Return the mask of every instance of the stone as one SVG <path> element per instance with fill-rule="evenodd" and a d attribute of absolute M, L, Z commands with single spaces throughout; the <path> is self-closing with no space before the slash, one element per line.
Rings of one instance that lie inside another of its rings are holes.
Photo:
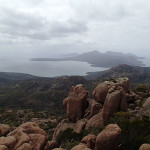
<path fill-rule="evenodd" d="M 69 129 L 74 129 L 74 126 L 75 124 L 68 121 L 64 119 L 65 120 L 63 120 L 59 123 L 55 129 L 53 136 L 53 138 L 52 139 L 56 141 L 57 141 L 58 138 L 61 132 L 66 130 Z"/>
<path fill-rule="evenodd" d="M 0 145 L 0 150 L 8 150 L 8 147 L 4 145 Z"/>
<path fill-rule="evenodd" d="M 136 107 L 135 110 L 138 110 L 136 111 L 140 110 L 140 107 Z"/>
<path fill-rule="evenodd" d="M 138 113 L 141 117 L 142 116 L 144 115 L 149 117 L 150 119 L 150 96 L 149 99 L 148 97 L 142 106 Z"/>
<path fill-rule="evenodd" d="M 74 126 L 74 130 L 73 131 L 79 134 L 80 133 L 84 130 L 87 122 L 87 119 L 82 119 L 78 121 Z"/>
<path fill-rule="evenodd" d="M 92 149 L 94 149 L 96 138 L 96 136 L 91 134 L 88 135 L 81 140 L 81 143 L 86 144 L 86 147 Z"/>
<path fill-rule="evenodd" d="M 35 134 L 29 134 L 30 139 L 33 146 L 35 150 L 41 150 L 43 147 L 46 141 L 46 136 L 45 135 L 37 134 L 33 133 Z"/>
<path fill-rule="evenodd" d="M 33 148 L 29 143 L 25 143 L 23 144 L 18 148 L 15 150 L 33 150 Z"/>
<path fill-rule="evenodd" d="M 33 122 L 28 122 L 26 123 L 25 123 L 21 125 L 13 131 L 8 134 L 10 136 L 16 135 L 19 131 L 21 131 L 27 134 L 36 133 L 36 134 L 40 134 L 46 136 L 46 132 L 42 129 L 39 127 L 39 125 Z"/>
<path fill-rule="evenodd" d="M 90 114 L 85 117 L 88 119 L 89 119 L 99 113 L 103 106 L 101 106 L 103 105 L 99 103 L 94 100 L 92 102 L 91 108 L 89 113 Z"/>
<path fill-rule="evenodd" d="M 130 82 L 129 78 L 119 78 L 115 81 L 117 81 L 117 86 L 121 86 L 125 92 L 126 93 L 128 93 L 129 92 Z"/>
<path fill-rule="evenodd" d="M 63 100 L 63 105 L 66 109 L 67 108 L 68 98 L 67 98 Z"/>
<path fill-rule="evenodd" d="M 139 99 L 135 101 L 135 103 L 138 107 L 140 105 L 141 101 L 140 99 Z"/>
<path fill-rule="evenodd" d="M 128 91 L 128 85 L 125 85 L 129 82 L 125 81 L 127 80 L 121 79 L 116 83 L 108 81 L 106 82 L 103 82 L 108 85 L 109 90 L 104 103 L 102 110 L 99 111 L 101 112 L 91 118 L 87 121 L 86 129 L 87 129 L 92 126 L 97 126 L 95 127 L 103 128 L 106 121 L 116 113 L 120 111 L 127 111 L 127 101 L 126 94 L 124 90 Z M 121 84 L 124 83 L 123 85 Z"/>
<path fill-rule="evenodd" d="M 44 146 L 44 150 L 50 150 L 58 147 L 58 143 L 56 141 L 52 140 L 53 141 L 48 141 L 45 147 Z"/>
<path fill-rule="evenodd" d="M 99 113 L 88 120 L 86 125 L 86 129 L 89 129 L 91 127 L 100 127 L 100 128 L 104 126 L 103 118 L 102 117 L 102 113 L 101 112 Z"/>
<path fill-rule="evenodd" d="M 14 150 L 42 150 L 44 145 L 45 145 L 46 141 L 46 134 L 44 130 L 40 129 L 40 128 L 37 123 L 32 122 L 28 122 L 21 125 L 13 131 L 8 134 L 7 137 L 1 137 L 0 140 L 0 145 L 4 145 L 8 147 L 9 149 Z"/>
<path fill-rule="evenodd" d="M 81 144 L 78 145 L 72 148 L 71 150 L 82 150 L 86 148 L 86 145 L 81 143 Z"/>
<path fill-rule="evenodd" d="M 15 149 L 19 148 L 23 143 L 29 143 L 30 139 L 30 137 L 25 133 L 21 131 L 20 131 L 15 135 L 13 136 L 16 138 L 17 142 L 14 148 Z"/>
<path fill-rule="evenodd" d="M 51 149 L 54 150 L 66 150 L 62 148 L 53 148 L 55 149 Z"/>
<path fill-rule="evenodd" d="M 92 94 L 95 101 L 99 102 L 97 103 L 102 103 L 102 105 L 105 101 L 108 91 L 109 88 L 108 88 L 107 84 L 103 83 L 100 83 L 94 90 Z"/>
<path fill-rule="evenodd" d="M 135 104 L 129 104 L 129 108 L 131 109 L 135 109 Z"/>
<path fill-rule="evenodd" d="M 5 136 L 9 133 L 10 129 L 11 129 L 9 125 L 4 124 L 0 124 L 0 136 Z"/>
<path fill-rule="evenodd" d="M 132 91 L 130 91 L 127 95 L 127 102 L 129 103 L 133 103 L 137 100 L 139 99 L 137 98 L 141 97 Z"/>
<path fill-rule="evenodd" d="M 85 111 L 88 105 L 87 96 L 88 98 L 88 92 L 84 89 L 82 85 L 75 85 L 77 86 L 73 86 L 70 91 L 68 98 L 64 100 L 64 104 L 67 108 L 67 118 L 70 120 L 68 121 L 75 122 L 83 118 L 85 114 Z"/>
<path fill-rule="evenodd" d="M 4 145 L 8 147 L 13 147 L 16 143 L 17 142 L 15 137 L 11 136 L 7 136 L 9 137 L 1 137 L 0 140 L 0 145 Z"/>
<path fill-rule="evenodd" d="M 106 100 L 103 107 L 102 112 L 102 118 L 103 122 L 106 122 L 109 118 L 113 116 L 114 113 L 121 111 L 127 111 L 126 95 L 125 94 L 124 90 L 117 90 L 113 92 L 108 94 L 106 98 Z"/>
<path fill-rule="evenodd" d="M 141 150 L 150 150 L 150 144 L 142 144 L 140 148 L 138 149 Z"/>
<path fill-rule="evenodd" d="M 106 127 L 100 134 L 99 133 L 96 139 L 95 146 L 94 150 L 117 150 L 119 145 L 119 139 L 121 134 L 121 130 L 118 125 L 114 124 L 111 124 L 107 126 Z"/>

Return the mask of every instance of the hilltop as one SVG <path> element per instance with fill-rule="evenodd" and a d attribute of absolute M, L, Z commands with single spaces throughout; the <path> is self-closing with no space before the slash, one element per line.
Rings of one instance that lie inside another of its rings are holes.
<path fill-rule="evenodd" d="M 93 80 L 100 79 L 106 79 L 115 78 L 126 77 L 131 78 L 129 79 L 133 82 L 131 83 L 150 83 L 150 67 L 146 67 L 132 66 L 124 64 L 120 65 L 119 65 L 115 67 L 113 67 L 110 69 L 105 71 L 97 72 L 93 73 L 95 72 L 87 73 L 89 74 L 85 77 L 88 79 L 95 79 Z"/>

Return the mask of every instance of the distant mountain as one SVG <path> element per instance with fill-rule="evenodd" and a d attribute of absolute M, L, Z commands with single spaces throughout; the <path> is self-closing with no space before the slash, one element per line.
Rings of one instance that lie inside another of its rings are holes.
<path fill-rule="evenodd" d="M 138 61 L 138 57 L 132 54 L 126 54 L 117 52 L 113 52 L 109 51 L 105 53 L 99 53 L 101 52 L 94 50 L 96 51 L 93 51 L 77 55 L 72 57 L 58 58 L 34 58 L 30 60 L 35 61 L 78 61 L 87 62 L 92 65 L 98 67 L 113 67 L 122 64 L 127 64 L 133 66 L 144 66 L 143 62 L 139 60 Z"/>

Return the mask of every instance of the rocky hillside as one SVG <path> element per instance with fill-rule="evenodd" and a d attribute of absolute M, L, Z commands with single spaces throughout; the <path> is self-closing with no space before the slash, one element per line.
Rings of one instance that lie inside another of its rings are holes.
<path fill-rule="evenodd" d="M 143 150 L 149 150 L 150 144 L 145 144 L 150 142 L 149 135 L 150 137 L 150 110 L 149 112 L 150 104 L 150 98 L 145 100 L 144 93 L 130 90 L 130 82 L 128 78 L 119 78 L 112 81 L 106 81 L 97 85 L 92 93 L 92 99 L 89 98 L 89 92 L 84 88 L 82 84 L 74 86 L 73 85 L 67 98 L 64 99 L 63 104 L 66 109 L 66 119 L 63 119 L 53 130 L 53 134 L 52 138 L 47 137 L 47 133 L 39 127 L 38 122 L 34 123 L 36 121 L 24 123 L 18 127 L 12 127 L 8 125 L 4 124 L 0 124 L 0 135 L 2 136 L 0 139 L 0 149 L 5 150 L 102 150 Z"/>
<path fill-rule="evenodd" d="M 11 108 L 20 108 L 45 109 L 49 108 L 54 109 L 54 108 L 61 109 L 62 107 L 62 101 L 67 95 L 68 94 L 71 87 L 77 84 L 88 84 L 87 80 L 82 77 L 77 76 L 73 76 L 69 77 L 65 76 L 67 77 L 53 78 L 30 78 L 17 83 L 18 84 L 8 86 L 4 88 L 1 88 L 0 95 L 0 104 L 1 108 L 6 108 L 4 107 Z"/>
<path fill-rule="evenodd" d="M 36 77 L 28 74 L 18 73 L 1 72 L 0 73 L 0 88 L 2 85 L 6 85 L 12 83 L 16 83 L 23 80 L 31 78 L 35 78 Z"/>
<path fill-rule="evenodd" d="M 113 67 L 110 69 L 106 71 L 91 73 L 88 74 L 86 78 L 89 79 L 102 79 L 100 80 L 112 79 L 122 77 L 128 77 L 131 81 L 133 83 L 150 83 L 150 67 L 140 67 L 132 66 L 124 64 L 122 65 L 118 65 L 120 66 Z"/>

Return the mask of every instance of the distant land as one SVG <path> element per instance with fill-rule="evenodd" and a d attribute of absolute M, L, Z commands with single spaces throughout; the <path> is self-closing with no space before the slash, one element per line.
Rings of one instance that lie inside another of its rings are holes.
<path fill-rule="evenodd" d="M 36 76 L 33 76 L 29 74 L 21 73 L 6 72 L 0 72 L 0 85 L 5 84 L 15 83 L 19 82 L 23 80 L 34 78 L 36 78 Z"/>
<path fill-rule="evenodd" d="M 132 83 L 150 83 L 150 67 L 146 67 L 132 66 L 124 64 L 114 67 L 111 68 L 105 71 L 93 72 L 89 72 L 88 75 L 85 76 L 86 79 L 98 80 L 111 79 L 109 78 L 113 79 L 117 78 L 128 77 Z"/>
<path fill-rule="evenodd" d="M 137 57 L 136 55 L 128 53 L 128 54 L 121 53 L 119 52 L 115 52 L 109 51 L 105 53 L 102 53 L 96 50 L 89 52 L 75 55 L 75 56 L 70 57 L 56 58 L 32 58 L 31 61 L 78 61 L 87 62 L 92 65 L 96 67 L 113 67 L 118 65 L 125 64 L 133 66 L 145 66 L 145 64 L 140 60 L 138 59 L 144 59 L 141 57 Z"/>

